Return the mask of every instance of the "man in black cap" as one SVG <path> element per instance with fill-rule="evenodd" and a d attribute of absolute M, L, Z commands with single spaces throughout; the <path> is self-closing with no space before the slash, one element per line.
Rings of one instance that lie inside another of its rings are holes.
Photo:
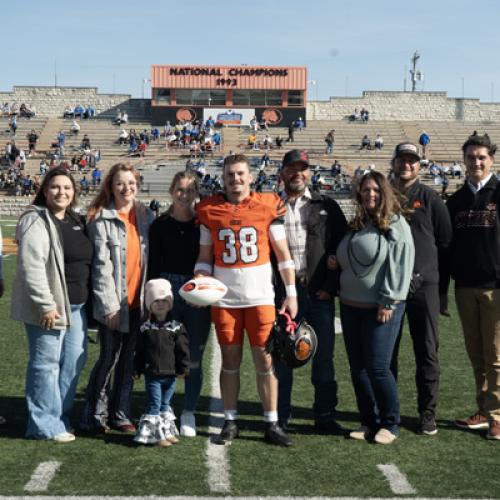
<path fill-rule="evenodd" d="M 406 309 L 416 362 L 416 379 L 419 419 L 418 433 L 426 435 L 434 435 L 438 432 L 435 419 L 439 385 L 438 334 L 438 321 L 440 309 L 439 298 L 439 263 L 450 245 L 452 234 L 450 218 L 445 205 L 437 193 L 431 188 L 419 183 L 420 157 L 417 146 L 410 143 L 401 143 L 396 146 L 391 164 L 394 175 L 394 185 L 407 199 L 407 206 L 411 211 L 409 221 L 415 245 L 415 262 L 411 285 L 406 305 Z M 393 373 L 397 376 L 397 358 L 401 331 L 393 355 Z"/>
<path fill-rule="evenodd" d="M 312 362 L 312 373 L 311 380 L 315 390 L 313 409 L 316 430 L 322 433 L 333 434 L 341 434 L 343 430 L 335 420 L 335 411 L 337 403 L 337 388 L 333 363 L 335 337 L 334 326 L 334 297 L 337 291 L 337 273 L 327 269 L 326 260 L 328 255 L 334 255 L 338 244 L 347 230 L 347 222 L 338 204 L 332 199 L 310 191 L 308 186 L 311 176 L 308 156 L 305 151 L 291 150 L 285 154 L 280 174 L 284 187 L 282 198 L 286 205 L 285 228 L 288 243 L 295 267 L 299 312 L 295 320 L 305 318 L 314 329 L 318 338 L 318 348 Z M 278 392 L 278 417 L 282 426 L 287 427 L 292 415 L 291 398 L 293 379 L 293 371 L 280 363 L 276 366 L 279 385 Z"/>

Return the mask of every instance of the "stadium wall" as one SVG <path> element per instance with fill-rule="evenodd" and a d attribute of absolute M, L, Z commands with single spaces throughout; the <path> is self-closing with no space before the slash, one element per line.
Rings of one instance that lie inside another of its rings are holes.
<path fill-rule="evenodd" d="M 364 91 L 361 97 L 331 97 L 329 101 L 310 101 L 307 105 L 307 113 L 309 120 L 341 120 L 352 114 L 356 108 L 359 112 L 363 107 L 369 111 L 370 120 L 388 120 L 411 121 L 423 120 L 446 121 L 500 121 L 500 103 L 481 103 L 479 99 L 467 98 L 449 98 L 446 92 L 414 92 Z"/>
<path fill-rule="evenodd" d="M 0 103 L 20 104 L 24 103 L 29 107 L 35 106 L 37 114 L 48 116 L 61 116 L 66 106 L 74 106 L 79 103 L 83 106 L 92 105 L 96 111 L 97 115 L 113 116 L 118 108 L 131 114 L 142 117 L 150 115 L 150 99 L 133 99 L 130 94 L 99 94 L 97 87 L 64 87 L 42 86 L 14 86 L 12 92 L 0 92 Z"/>
<path fill-rule="evenodd" d="M 327 101 L 308 101 L 307 106 L 307 115 L 309 120 L 340 120 L 352 114 L 354 110 L 364 107 L 370 112 L 370 120 L 390 120 L 411 121 L 420 120 L 453 121 L 457 120 L 472 121 L 489 121 L 500 122 L 500 103 L 484 103 L 472 98 L 449 98 L 446 92 L 414 92 L 364 91 L 361 97 L 332 97 Z M 0 104 L 7 102 L 35 106 L 38 114 L 48 116 L 60 116 L 66 106 L 80 103 L 84 106 L 90 104 L 95 108 L 98 115 L 113 116 L 117 108 L 128 111 L 131 116 L 149 117 L 151 113 L 151 99 L 133 99 L 130 94 L 99 94 L 97 87 L 14 86 L 12 92 L 0 92 Z"/>

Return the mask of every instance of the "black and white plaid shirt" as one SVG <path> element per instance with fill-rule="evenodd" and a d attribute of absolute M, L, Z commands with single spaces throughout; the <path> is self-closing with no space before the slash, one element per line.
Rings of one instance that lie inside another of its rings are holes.
<path fill-rule="evenodd" d="M 309 189 L 307 187 L 304 194 L 291 202 L 285 192 L 282 193 L 282 198 L 286 205 L 285 228 L 288 245 L 295 265 L 296 277 L 305 277 L 307 270 L 306 250 L 307 240 L 307 225 L 311 196 Z"/>

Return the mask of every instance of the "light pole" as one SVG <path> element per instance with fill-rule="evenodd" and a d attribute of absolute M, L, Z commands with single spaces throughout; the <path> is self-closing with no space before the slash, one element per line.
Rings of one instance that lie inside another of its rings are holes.
<path fill-rule="evenodd" d="M 144 98 L 144 88 L 145 84 L 146 84 L 152 80 L 146 79 L 142 79 L 142 90 L 141 95 L 143 100 Z"/>
<path fill-rule="evenodd" d="M 317 87 L 317 83 L 316 80 L 309 80 L 306 82 L 314 87 L 315 101 L 319 100 L 318 99 Z"/>

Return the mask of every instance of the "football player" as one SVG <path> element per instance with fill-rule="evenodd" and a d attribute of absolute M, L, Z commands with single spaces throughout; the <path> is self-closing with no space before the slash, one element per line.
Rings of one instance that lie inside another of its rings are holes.
<path fill-rule="evenodd" d="M 255 366 L 258 392 L 262 403 L 266 425 L 264 438 L 266 442 L 280 446 L 289 446 L 293 443 L 278 425 L 277 404 L 277 380 L 274 374 L 272 356 L 264 350 L 275 319 L 274 292 L 272 281 L 271 250 L 276 257 L 280 274 L 285 284 L 286 295 L 279 312 L 288 312 L 292 318 L 296 316 L 298 310 L 296 293 L 294 264 L 288 248 L 284 226 L 285 206 L 275 193 L 256 193 L 251 191 L 252 176 L 248 159 L 242 155 L 232 155 L 225 158 L 223 174 L 225 194 L 212 196 L 202 201 L 197 208 L 197 214 L 200 225 L 200 252 L 195 268 L 195 276 L 212 275 L 228 286 L 228 292 L 212 309 L 212 320 L 215 325 L 222 356 L 222 366 L 220 379 L 225 421 L 218 441 L 225 444 L 238 436 L 237 417 L 237 405 L 240 383 L 239 371 L 242 358 L 243 330 L 247 332 L 252 350 L 253 361 Z"/>

